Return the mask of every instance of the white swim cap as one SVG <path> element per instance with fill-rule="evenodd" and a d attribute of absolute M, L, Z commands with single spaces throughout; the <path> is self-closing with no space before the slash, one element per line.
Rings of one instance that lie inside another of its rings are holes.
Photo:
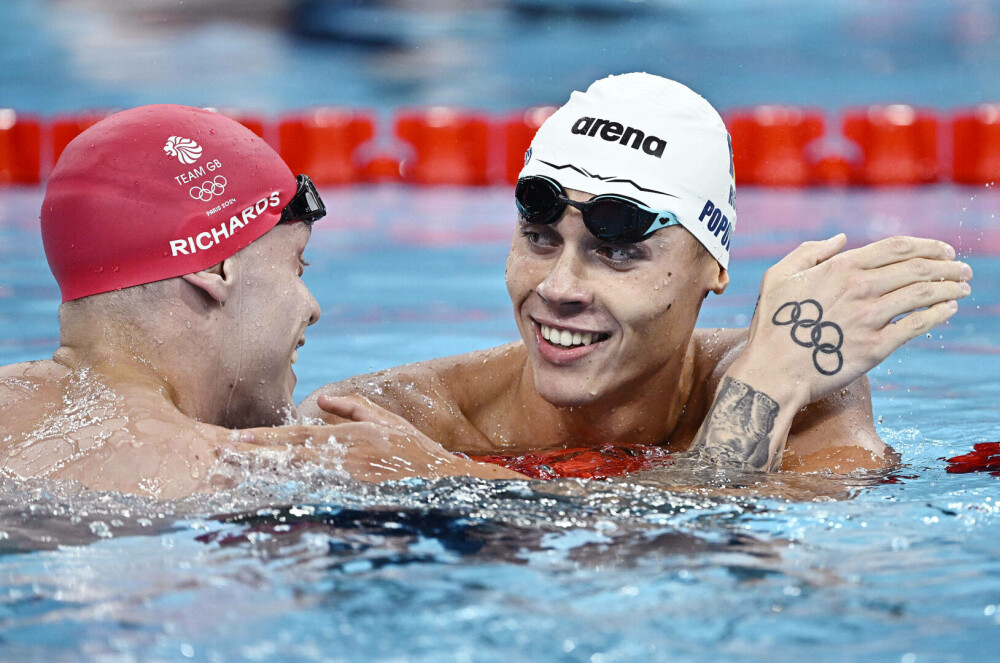
<path fill-rule="evenodd" d="M 678 82 L 646 73 L 632 73 L 596 80 L 584 94 L 578 91 L 540 127 L 525 157 L 525 165 L 519 176 L 539 175 L 554 179 L 564 186 L 595 195 L 613 193 L 634 199 L 657 211 L 670 212 L 700 241 L 724 268 L 728 266 L 730 242 L 736 222 L 734 169 L 729 135 L 719 114 L 704 98 Z"/>

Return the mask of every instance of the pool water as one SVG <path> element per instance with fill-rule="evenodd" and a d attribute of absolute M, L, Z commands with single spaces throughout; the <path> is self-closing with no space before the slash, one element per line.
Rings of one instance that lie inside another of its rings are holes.
<path fill-rule="evenodd" d="M 343 480 L 337 473 L 314 469 L 292 480 L 265 470 L 231 493 L 167 502 L 89 491 L 49 482 L 0 480 L 0 656 L 3 660 L 392 661 L 902 661 L 994 661 L 1000 640 L 1000 480 L 985 473 L 947 474 L 944 459 L 1000 437 L 995 404 L 1000 393 L 1000 259 L 1000 236 L 994 216 L 1000 195 L 994 189 L 941 186 L 918 189 L 741 191 L 730 291 L 706 301 L 701 326 L 747 325 L 763 270 L 801 241 L 847 231 L 852 246 L 903 231 L 952 241 L 975 270 L 974 292 L 950 323 L 907 345 L 870 373 L 878 432 L 903 458 L 893 472 L 840 476 L 701 474 L 666 469 L 613 481 L 491 482 L 461 478 L 367 486 Z M 298 400 L 326 382 L 375 369 L 504 343 L 517 338 L 503 281 L 503 266 L 514 220 L 509 189 L 360 188 L 323 190 L 331 214 L 315 226 L 306 279 L 325 311 L 300 354 Z M 37 228 L 40 188 L 0 190 L 0 364 L 49 356 L 56 347 L 58 291 L 46 267 Z M 679 488 L 694 481 L 710 487 L 701 491 Z"/>

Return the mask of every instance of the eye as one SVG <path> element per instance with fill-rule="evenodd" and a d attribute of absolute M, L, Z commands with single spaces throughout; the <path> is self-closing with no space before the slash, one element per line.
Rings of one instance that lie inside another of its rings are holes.
<path fill-rule="evenodd" d="M 631 266 L 632 264 L 646 256 L 646 252 L 643 246 L 638 244 L 601 244 L 594 250 L 604 261 L 616 268 L 623 268 Z"/>
<path fill-rule="evenodd" d="M 547 249 L 558 245 L 558 234 L 553 231 L 549 226 L 531 225 L 526 224 L 521 226 L 520 230 L 521 236 L 525 238 L 530 247 L 537 249 Z"/>
<path fill-rule="evenodd" d="M 304 255 L 303 257 L 300 253 L 299 258 L 299 275 L 301 276 L 304 274 L 305 268 L 311 264 L 305 260 Z"/>

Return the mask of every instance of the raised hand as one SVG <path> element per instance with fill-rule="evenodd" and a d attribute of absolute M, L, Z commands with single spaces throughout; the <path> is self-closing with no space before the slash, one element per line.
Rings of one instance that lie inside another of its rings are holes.
<path fill-rule="evenodd" d="M 957 311 L 957 300 L 970 294 L 971 267 L 955 259 L 955 250 L 941 241 L 911 237 L 893 237 L 839 254 L 847 238 L 842 233 L 825 241 L 804 243 L 766 272 L 746 348 L 735 366 L 776 399 L 791 391 L 800 405 L 805 405 L 846 386 L 885 359 L 902 344 L 950 318 Z"/>
<path fill-rule="evenodd" d="M 940 241 L 910 237 L 894 237 L 841 253 L 847 238 L 842 233 L 825 241 L 804 243 L 766 272 L 745 349 L 724 376 L 711 409 L 690 450 L 707 462 L 753 469 L 777 468 L 793 416 L 799 409 L 851 384 L 906 342 L 950 318 L 957 311 L 957 300 L 970 294 L 971 267 L 955 259 L 955 249 Z"/>

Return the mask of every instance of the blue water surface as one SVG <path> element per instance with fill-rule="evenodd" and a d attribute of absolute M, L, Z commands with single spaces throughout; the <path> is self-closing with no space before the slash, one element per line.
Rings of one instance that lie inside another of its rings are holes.
<path fill-rule="evenodd" d="M 974 268 L 973 292 L 950 323 L 908 344 L 870 373 L 878 433 L 901 454 L 901 466 L 886 476 L 685 475 L 662 470 L 620 481 L 494 482 L 459 479 L 362 486 L 321 470 L 305 471 L 294 481 L 261 467 L 239 490 L 167 503 L 51 483 L 0 479 L 0 661 L 566 661 L 955 662 L 996 660 L 1000 635 L 1000 480 L 986 473 L 948 474 L 943 459 L 1000 438 L 996 404 L 1000 391 L 998 194 L 990 188 L 938 186 L 917 189 L 741 191 L 730 289 L 706 301 L 701 326 L 746 326 L 764 270 L 799 242 L 846 231 L 852 246 L 902 232 L 951 241 Z M 945 110 L 1000 98 L 1000 8 L 985 0 L 934 1 L 548 0 L 429 1 L 219 0 L 8 0 L 0 4 L 0 106 L 46 114 L 162 102 L 279 112 L 320 104 L 372 107 L 386 117 L 398 107 L 445 103 L 500 111 L 562 100 L 605 74 L 644 69 L 685 81 L 723 110 L 769 101 L 813 105 L 832 111 L 856 104 L 903 101 Z M 332 213 L 315 227 L 306 278 L 325 311 L 299 355 L 297 398 L 332 380 L 398 364 L 493 346 L 517 338 L 502 275 L 514 215 L 508 189 L 360 187 L 322 191 Z M 44 261 L 38 230 L 40 187 L 0 189 L 0 365 L 50 356 L 58 343 L 58 292 Z"/>
<path fill-rule="evenodd" d="M 993 190 L 941 187 L 879 191 L 743 191 L 730 291 L 707 301 L 702 326 L 745 326 L 763 270 L 800 241 L 846 231 L 855 246 L 904 228 L 952 242 L 975 268 L 974 292 L 951 322 L 899 350 L 870 374 L 878 432 L 903 458 L 893 473 L 837 477 L 687 476 L 722 492 L 671 489 L 678 478 L 656 473 L 620 481 L 499 482 L 459 479 L 362 486 L 320 473 L 292 482 L 262 474 L 237 492 L 165 503 L 84 491 L 49 483 L 5 482 L 0 502 L 0 656 L 6 660 L 401 661 L 722 661 L 990 661 L 1000 632 L 1000 482 L 988 474 L 950 475 L 942 459 L 1000 438 L 995 406 L 998 391 L 997 280 L 1000 274 L 993 214 L 1000 200 Z M 300 354 L 298 399 L 325 382 L 373 369 L 490 346 L 517 338 L 502 276 L 513 220 L 509 189 L 383 188 L 324 189 L 331 215 L 315 226 L 306 279 L 325 311 Z M 45 357 L 56 348 L 58 292 L 44 262 L 37 231 L 38 188 L 0 192 L 0 363 Z"/>

